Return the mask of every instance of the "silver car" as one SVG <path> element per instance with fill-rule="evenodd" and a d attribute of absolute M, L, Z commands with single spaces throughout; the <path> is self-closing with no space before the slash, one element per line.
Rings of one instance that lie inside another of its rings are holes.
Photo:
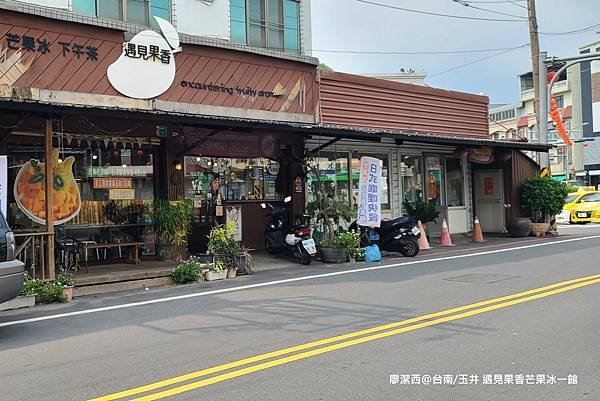
<path fill-rule="evenodd" d="M 16 248 L 15 237 L 8 225 L 4 217 L 0 211 L 0 303 L 13 299 L 18 295 L 22 288 L 24 276 L 24 264 L 15 258 L 15 252 Z"/>

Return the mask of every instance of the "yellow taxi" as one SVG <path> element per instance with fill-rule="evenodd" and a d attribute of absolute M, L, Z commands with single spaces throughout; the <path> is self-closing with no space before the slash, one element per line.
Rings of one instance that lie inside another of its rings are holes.
<path fill-rule="evenodd" d="M 598 192 L 583 197 L 577 205 L 571 210 L 570 221 L 577 224 L 586 224 L 592 222 L 600 223 L 600 193 Z"/>
<path fill-rule="evenodd" d="M 580 187 L 577 192 L 569 193 L 565 201 L 562 212 L 556 216 L 556 222 L 560 224 L 563 223 L 572 223 L 575 222 L 571 220 L 571 214 L 572 210 L 578 206 L 584 201 L 591 196 L 600 193 L 599 191 L 593 190 L 593 187 Z"/>

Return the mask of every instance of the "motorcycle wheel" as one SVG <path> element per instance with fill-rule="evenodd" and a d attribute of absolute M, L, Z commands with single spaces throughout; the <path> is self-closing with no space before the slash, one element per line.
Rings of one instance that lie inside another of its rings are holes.
<path fill-rule="evenodd" d="M 310 265 L 312 260 L 312 259 L 311 255 L 305 250 L 303 249 L 298 253 L 297 254 L 297 261 L 303 265 Z"/>
<path fill-rule="evenodd" d="M 419 252 L 419 248 L 418 241 L 413 238 L 406 238 L 398 240 L 397 251 L 406 257 L 415 257 Z"/>

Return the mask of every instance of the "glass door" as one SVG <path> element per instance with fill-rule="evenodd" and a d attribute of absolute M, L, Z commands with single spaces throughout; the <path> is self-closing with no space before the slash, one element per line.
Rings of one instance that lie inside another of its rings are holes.
<path fill-rule="evenodd" d="M 445 206 L 443 188 L 444 190 L 444 181 L 443 160 L 441 156 L 435 156 L 429 155 L 424 158 L 424 169 L 425 175 L 424 179 L 425 195 L 425 202 L 436 207 L 440 214 L 436 222 L 427 223 L 427 229 L 430 235 L 435 236 L 439 236 L 442 224 L 442 220 L 446 218 L 446 214 L 443 206 Z"/>

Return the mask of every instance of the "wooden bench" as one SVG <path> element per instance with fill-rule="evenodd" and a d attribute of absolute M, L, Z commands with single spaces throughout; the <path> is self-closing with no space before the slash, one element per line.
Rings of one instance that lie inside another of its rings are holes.
<path fill-rule="evenodd" d="M 93 244 L 95 243 L 88 244 L 84 244 L 83 247 L 84 252 L 87 252 L 88 249 L 105 249 L 107 250 L 113 248 L 130 248 L 130 252 L 129 259 L 132 263 L 136 264 L 140 264 L 139 253 L 139 248 L 146 244 L 143 242 L 123 242 L 121 243 L 103 243 Z M 87 273 L 87 259 L 85 262 L 86 271 Z"/>

